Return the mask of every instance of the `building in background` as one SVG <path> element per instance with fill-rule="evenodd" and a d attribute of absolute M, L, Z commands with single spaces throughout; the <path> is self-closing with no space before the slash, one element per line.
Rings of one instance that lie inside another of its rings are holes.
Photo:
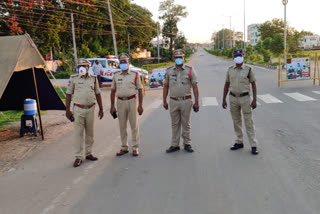
<path fill-rule="evenodd" d="M 159 44 L 160 48 L 169 49 L 170 45 L 169 46 L 169 41 L 164 39 L 160 39 L 159 42 Z M 157 40 L 158 39 L 153 39 L 151 42 L 154 48 L 157 48 L 158 43 Z"/>
<path fill-rule="evenodd" d="M 248 26 L 248 40 L 249 44 L 253 46 L 257 45 L 257 44 L 261 37 L 260 34 L 259 29 L 258 29 L 261 24 L 252 24 Z"/>
<path fill-rule="evenodd" d="M 299 48 L 306 50 L 320 50 L 320 36 L 318 35 L 306 35 L 308 36 L 304 36 L 300 44 Z"/>
<path fill-rule="evenodd" d="M 135 59 L 146 59 L 151 58 L 151 52 L 146 49 L 139 50 L 141 49 L 137 48 L 136 53 L 132 53 L 132 58 Z"/>

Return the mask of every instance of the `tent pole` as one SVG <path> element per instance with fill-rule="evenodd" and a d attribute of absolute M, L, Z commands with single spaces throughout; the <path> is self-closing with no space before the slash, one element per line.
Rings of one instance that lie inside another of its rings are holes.
<path fill-rule="evenodd" d="M 40 109 L 40 104 L 38 92 L 36 79 L 34 67 L 32 69 L 33 73 L 34 83 L 35 89 L 37 100 L 37 106 L 39 117 L 40 122 L 40 126 L 42 138 L 42 140 L 44 140 L 44 136 L 42 124 Z"/>

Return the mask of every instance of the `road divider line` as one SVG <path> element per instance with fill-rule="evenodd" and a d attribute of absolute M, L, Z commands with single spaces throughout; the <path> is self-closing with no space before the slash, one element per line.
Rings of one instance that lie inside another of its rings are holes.
<path fill-rule="evenodd" d="M 320 91 L 311 91 L 316 94 L 320 94 Z"/>
<path fill-rule="evenodd" d="M 203 97 L 202 100 L 202 106 L 218 106 L 217 98 L 215 97 Z"/>
<path fill-rule="evenodd" d="M 275 103 L 283 103 L 282 101 L 273 96 L 269 94 L 265 94 L 263 95 L 257 95 L 259 99 L 260 99 L 264 102 L 268 104 Z"/>
<path fill-rule="evenodd" d="M 284 93 L 285 95 L 290 97 L 296 100 L 301 102 L 310 101 L 315 101 L 317 100 L 313 98 L 302 94 L 297 92 L 293 93 Z"/>

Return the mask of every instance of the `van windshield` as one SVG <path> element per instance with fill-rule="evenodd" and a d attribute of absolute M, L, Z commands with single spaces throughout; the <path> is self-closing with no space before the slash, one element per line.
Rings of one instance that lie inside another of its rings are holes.
<path fill-rule="evenodd" d="M 105 68 L 106 68 L 106 60 L 98 60 L 102 67 Z M 96 60 L 92 59 L 89 60 L 91 64 L 91 68 L 93 66 Z"/>

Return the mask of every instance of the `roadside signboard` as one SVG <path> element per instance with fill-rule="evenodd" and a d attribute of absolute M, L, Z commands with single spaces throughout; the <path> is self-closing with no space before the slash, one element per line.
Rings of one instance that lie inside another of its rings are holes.
<path fill-rule="evenodd" d="M 304 58 L 296 58 L 288 59 L 287 70 L 287 79 L 289 80 L 310 79 L 310 62 L 308 57 Z"/>
<path fill-rule="evenodd" d="M 163 88 L 163 83 L 164 77 L 166 70 L 166 68 L 156 68 L 151 70 L 151 74 L 149 75 L 150 89 L 158 89 Z"/>

